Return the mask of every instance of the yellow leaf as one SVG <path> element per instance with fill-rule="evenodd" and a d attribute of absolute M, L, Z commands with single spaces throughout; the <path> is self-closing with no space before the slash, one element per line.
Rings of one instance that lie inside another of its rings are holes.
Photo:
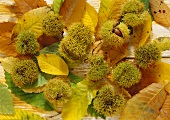
<path fill-rule="evenodd" d="M 16 4 L 22 13 L 25 13 L 33 9 L 40 7 L 46 6 L 48 4 L 43 0 L 13 0 L 17 3 Z"/>
<path fill-rule="evenodd" d="M 87 84 L 88 84 L 86 80 L 82 80 L 84 81 L 79 82 L 73 90 L 73 93 L 71 98 L 64 106 L 62 112 L 62 119 L 65 120 L 81 120 L 87 112 L 88 105 L 90 104 L 92 99 L 95 97 L 96 93 L 95 89 L 94 91 L 93 91 L 89 89 Z"/>
<path fill-rule="evenodd" d="M 163 0 L 150 0 L 149 2 L 151 10 L 153 16 L 155 21 L 161 25 L 168 27 L 170 27 L 170 8 L 165 4 Z"/>
<path fill-rule="evenodd" d="M 170 64 L 163 62 L 158 62 L 158 63 L 153 66 L 152 66 L 149 68 L 145 69 L 141 69 L 142 75 L 142 77 L 139 83 L 133 86 L 128 89 L 127 89 L 131 95 L 133 95 L 137 93 L 144 88 L 153 83 L 162 82 L 164 82 L 166 80 L 170 81 L 170 77 L 169 73 L 170 69 Z M 170 85 L 169 84 L 166 88 L 167 90 L 169 85 L 170 87 Z"/>
<path fill-rule="evenodd" d="M 62 17 L 65 22 L 65 23 L 67 27 L 71 25 L 73 22 L 77 22 L 81 21 L 82 18 L 84 14 L 86 5 L 86 0 L 65 0 L 62 5 L 60 9 L 60 13 L 59 13 Z"/>
<path fill-rule="evenodd" d="M 54 75 L 68 75 L 69 72 L 68 67 L 64 60 L 58 56 L 54 54 L 42 54 L 38 56 L 37 57 L 38 63 L 41 70 L 43 72 Z"/>
<path fill-rule="evenodd" d="M 158 116 L 160 108 L 161 108 L 166 98 L 167 92 L 166 93 L 165 88 L 169 82 L 165 84 L 158 83 L 154 83 L 142 90 L 137 94 L 134 96 L 129 100 L 128 101 L 120 116 L 120 120 L 156 120 L 154 119 Z"/>
<path fill-rule="evenodd" d="M 98 31 L 102 25 L 106 20 L 114 20 L 118 22 L 119 21 L 122 14 L 121 15 L 121 10 L 122 6 L 126 0 L 101 0 L 100 7 L 98 15 L 98 21 L 99 19 L 98 23 L 96 32 L 97 31 Z"/>
<path fill-rule="evenodd" d="M 15 63 L 20 60 L 17 58 L 11 57 L 7 57 L 5 58 L 0 60 L 1 63 L 3 67 L 3 69 L 9 73 L 13 72 L 12 71 L 13 66 L 15 66 Z"/>
<path fill-rule="evenodd" d="M 17 109 L 16 107 L 15 111 L 15 115 L 4 115 L 0 114 L 0 119 L 3 120 L 45 120 L 45 119 L 29 111 L 24 110 L 20 109 Z"/>
<path fill-rule="evenodd" d="M 156 116 L 158 117 L 154 120 L 169 120 L 170 118 L 170 95 L 168 95 L 160 111 L 159 116 Z"/>
<path fill-rule="evenodd" d="M 97 25 L 98 19 L 97 13 L 95 9 L 93 9 L 95 8 L 91 6 L 91 5 L 86 2 L 86 9 L 83 19 L 82 17 L 82 22 L 87 26 L 91 27 L 91 30 L 94 32 Z"/>
<path fill-rule="evenodd" d="M 44 17 L 47 16 L 48 13 L 49 15 L 50 9 L 49 7 L 42 7 L 40 8 L 34 9 L 24 14 L 23 16 L 18 22 L 14 28 L 12 32 L 12 39 L 14 39 L 19 33 L 20 32 L 26 30 L 30 30 L 35 33 L 37 38 L 43 34 L 42 27 L 42 22 Z"/>
<path fill-rule="evenodd" d="M 137 48 L 145 44 L 145 43 L 148 39 L 150 35 L 152 27 L 152 19 L 149 13 L 147 12 L 146 11 L 147 17 L 146 15 L 146 19 L 142 25 L 137 26 L 133 28 L 133 32 L 134 32 L 132 36 L 132 41 L 135 48 Z"/>

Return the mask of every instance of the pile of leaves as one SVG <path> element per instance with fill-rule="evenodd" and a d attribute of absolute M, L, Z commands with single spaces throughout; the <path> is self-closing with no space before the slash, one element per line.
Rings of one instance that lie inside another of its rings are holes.
<path fill-rule="evenodd" d="M 122 19 L 122 6 L 129 0 L 101 0 L 99 11 L 97 12 L 93 6 L 92 6 L 84 0 L 54 0 L 52 5 L 48 5 L 44 0 L 19 0 L 14 0 L 16 4 L 13 7 L 12 12 L 16 14 L 17 22 L 6 22 L 0 23 L 0 52 L 8 56 L 0 60 L 5 72 L 5 77 L 7 86 L 0 82 L 0 118 L 5 119 L 35 119 L 39 120 L 44 118 L 30 112 L 15 108 L 12 98 L 12 94 L 29 104 L 35 107 L 48 111 L 57 110 L 51 104 L 50 102 L 45 99 L 43 91 L 49 80 L 57 76 L 63 76 L 67 77 L 69 81 L 67 81 L 71 87 L 74 93 L 68 101 L 63 107 L 61 112 L 63 120 L 79 120 L 87 115 L 105 118 L 107 117 L 94 109 L 93 104 L 95 97 L 99 94 L 98 92 L 105 84 L 109 84 L 118 89 L 116 92 L 121 93 L 126 99 L 126 103 L 121 110 L 115 116 L 120 115 L 120 120 L 163 120 L 170 120 L 170 114 L 169 108 L 170 104 L 170 77 L 169 73 L 170 69 L 170 64 L 163 62 L 158 62 L 145 69 L 141 68 L 140 69 L 142 75 L 139 83 L 136 84 L 128 88 L 119 87 L 109 73 L 106 77 L 105 75 L 104 81 L 98 83 L 96 82 L 88 81 L 86 76 L 77 74 L 75 71 L 76 68 L 71 68 L 63 56 L 60 55 L 59 50 L 59 45 L 68 29 L 73 23 L 80 22 L 87 26 L 89 26 L 93 34 L 94 41 L 90 47 L 88 55 L 103 55 L 106 62 L 112 70 L 119 63 L 126 60 L 126 56 L 128 55 L 129 47 L 134 46 L 135 50 L 144 45 L 150 42 L 150 35 L 152 31 L 152 23 L 153 19 L 158 23 L 166 27 L 170 27 L 170 10 L 166 4 L 161 0 L 141 0 L 145 6 L 145 10 L 149 12 L 143 24 L 135 27 L 128 27 L 131 31 L 129 41 L 119 46 L 105 47 L 102 46 L 103 41 L 99 31 L 106 20 L 113 20 L 117 23 L 120 23 Z M 38 80 L 32 84 L 23 88 L 18 87 L 13 83 L 11 74 L 12 70 L 19 58 L 21 60 L 29 59 L 33 60 L 39 68 L 38 73 Z M 38 51 L 34 54 L 21 54 L 17 52 L 15 42 L 17 37 L 21 32 L 29 30 L 35 33 L 40 47 Z M 43 19 L 51 12 L 62 17 L 61 19 L 64 23 L 64 32 L 60 35 L 56 37 L 48 36 L 44 34 L 42 25 Z M 88 60 L 84 58 L 84 61 L 81 61 L 80 66 L 86 64 Z M 8 5 L 7 9 L 11 9 Z"/>

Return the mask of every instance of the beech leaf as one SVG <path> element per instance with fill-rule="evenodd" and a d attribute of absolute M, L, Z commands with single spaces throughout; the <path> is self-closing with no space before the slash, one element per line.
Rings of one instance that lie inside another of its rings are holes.
<path fill-rule="evenodd" d="M 11 34 L 12 30 L 15 25 L 15 23 L 9 22 L 3 22 L 5 23 L 0 23 L 0 52 L 6 55 L 11 56 L 17 56 L 18 54 L 16 51 L 14 44 L 13 42 L 12 44 L 10 37 L 11 39 Z"/>
<path fill-rule="evenodd" d="M 165 4 L 163 0 L 151 0 L 149 1 L 152 14 L 155 21 L 161 25 L 166 27 L 170 27 L 170 8 Z"/>
<path fill-rule="evenodd" d="M 14 106 L 11 93 L 9 92 L 7 86 L 6 86 L 1 83 L 0 84 L 0 114 L 6 114 L 10 115 L 15 113 L 14 110 Z"/>
<path fill-rule="evenodd" d="M 46 1 L 42 0 L 33 0 L 35 1 L 29 0 L 14 0 L 16 4 L 22 13 L 25 13 L 33 9 L 40 7 L 46 6 L 47 5 Z"/>
<path fill-rule="evenodd" d="M 35 33 L 37 38 L 43 34 L 42 22 L 44 17 L 47 16 L 48 13 L 49 15 L 50 9 L 49 7 L 42 7 L 40 8 L 39 8 L 31 10 L 23 15 L 21 19 L 19 20 L 17 24 L 14 28 L 12 32 L 12 41 L 21 31 L 28 30 L 29 30 Z"/>
<path fill-rule="evenodd" d="M 57 14 L 59 14 L 60 10 L 60 8 L 62 4 L 64 1 L 65 0 L 53 0 L 53 4 L 54 12 Z"/>
<path fill-rule="evenodd" d="M 36 107 L 41 108 L 47 111 L 51 111 L 54 110 L 50 105 L 50 104 L 44 97 L 43 93 L 26 93 L 21 89 L 16 86 L 15 85 L 12 80 L 11 75 L 5 71 L 5 76 L 6 82 L 8 86 L 8 87 L 14 95 L 27 103 L 31 105 Z"/>
<path fill-rule="evenodd" d="M 39 66 L 42 72 L 43 72 L 54 75 L 68 75 L 69 72 L 68 67 L 64 60 L 60 57 L 54 54 L 42 54 L 36 57 L 38 61 Z"/>
<path fill-rule="evenodd" d="M 122 114 L 120 116 L 120 120 L 127 120 L 125 119 L 132 120 L 155 120 L 158 115 L 159 115 L 159 111 L 163 104 L 166 98 L 167 92 L 166 93 L 165 88 L 169 83 L 169 82 L 165 84 L 158 83 L 154 83 L 150 85 L 142 90 L 137 94 L 134 96 L 129 100 L 128 101 L 124 109 L 123 110 Z"/>
<path fill-rule="evenodd" d="M 62 5 L 60 11 L 60 13 L 59 13 L 62 17 L 67 27 L 69 26 L 74 22 L 80 22 L 84 14 L 86 6 L 86 0 L 65 0 Z"/>
<path fill-rule="evenodd" d="M 86 1 L 86 10 L 84 15 L 82 19 L 82 21 L 85 25 L 90 27 L 93 32 L 94 32 L 97 25 L 98 20 L 98 16 L 96 10 L 93 8 L 95 7 L 93 7 L 88 3 Z"/>
<path fill-rule="evenodd" d="M 95 97 L 96 93 L 96 92 L 89 89 L 88 88 L 88 87 L 85 80 L 82 81 L 76 84 L 75 88 L 73 89 L 73 93 L 71 98 L 64 106 L 62 112 L 62 119 L 65 120 L 70 120 L 71 117 L 71 120 L 81 120 L 87 112 L 88 105 L 89 105 L 94 97 Z"/>
<path fill-rule="evenodd" d="M 158 63 L 146 69 L 141 69 L 142 75 L 142 77 L 139 83 L 133 86 L 128 89 L 127 89 L 131 95 L 133 95 L 137 93 L 141 90 L 148 86 L 149 85 L 153 83 L 162 82 L 164 82 L 166 80 L 170 81 L 169 70 L 170 72 L 170 64 L 163 62 L 158 62 Z M 169 92 L 170 90 L 170 86 L 169 84 L 166 88 L 167 92 L 169 88 Z"/>
<path fill-rule="evenodd" d="M 98 21 L 97 30 L 99 30 L 103 23 L 108 20 L 114 20 L 118 22 L 119 21 L 122 14 L 121 15 L 121 10 L 122 6 L 126 0 L 102 0 L 100 4 L 100 6 L 98 14 Z"/>
<path fill-rule="evenodd" d="M 7 58 L 0 59 L 0 61 L 3 67 L 3 69 L 9 73 L 13 72 L 12 71 L 13 66 L 15 66 L 15 63 L 20 60 L 18 58 L 10 57 L 5 57 Z"/>
<path fill-rule="evenodd" d="M 166 98 L 166 99 L 160 111 L 159 116 L 156 116 L 158 117 L 154 120 L 169 120 L 170 118 L 170 96 L 169 94 Z"/>
<path fill-rule="evenodd" d="M 45 120 L 45 119 L 41 117 L 36 114 L 29 111 L 24 110 L 16 108 L 15 111 L 15 115 L 4 115 L 0 114 L 0 116 L 1 120 Z"/>
<path fill-rule="evenodd" d="M 147 15 L 145 19 L 146 19 L 142 25 L 137 26 L 133 28 L 133 32 L 134 32 L 132 36 L 132 42 L 135 48 L 137 48 L 145 44 L 150 36 L 150 35 L 152 28 L 152 19 L 149 13 L 147 11 L 146 13 Z"/>

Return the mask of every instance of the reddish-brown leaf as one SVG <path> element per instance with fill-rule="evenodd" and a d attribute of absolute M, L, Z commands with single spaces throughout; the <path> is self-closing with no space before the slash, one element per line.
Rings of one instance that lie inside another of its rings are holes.
<path fill-rule="evenodd" d="M 150 3 L 151 11 L 155 21 L 160 24 L 167 27 L 170 27 L 170 9 L 164 2 L 164 0 L 150 0 L 149 3 Z"/>
<path fill-rule="evenodd" d="M 73 23 L 73 22 L 77 22 L 81 21 L 82 18 L 85 12 L 86 4 L 86 0 L 65 0 L 60 9 L 60 13 L 59 13 L 62 17 L 63 15 L 63 20 L 64 20 L 67 27 Z"/>
<path fill-rule="evenodd" d="M 14 0 L 16 3 L 18 7 L 22 13 L 25 13 L 33 9 L 40 7 L 46 6 L 47 5 L 46 1 L 42 0 Z"/>

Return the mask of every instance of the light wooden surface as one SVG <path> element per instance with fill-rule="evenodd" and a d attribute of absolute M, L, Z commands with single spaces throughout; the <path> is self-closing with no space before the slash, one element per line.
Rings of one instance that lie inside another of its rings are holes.
<path fill-rule="evenodd" d="M 50 112 L 42 111 L 25 103 L 26 102 L 21 101 L 17 98 L 14 96 L 13 95 L 14 104 L 16 108 L 21 108 L 23 109 L 32 111 L 42 116 L 44 116 L 50 120 L 54 119 L 56 120 L 60 120 L 61 115 L 57 115 L 59 114 L 55 112 Z M 0 0 L 0 22 L 15 21 L 15 18 L 16 14 L 12 14 L 9 10 L 4 8 L 3 6 L 6 5 L 6 6 L 15 5 L 14 0 Z M 152 28 L 153 28 L 151 36 L 153 40 L 154 39 L 158 37 L 170 37 L 170 28 L 166 28 L 153 22 L 153 24 Z M 163 59 L 162 60 L 162 61 L 170 63 L 170 51 L 164 51 L 162 54 Z M 91 5 L 95 7 L 96 11 L 98 11 L 100 4 L 100 0 L 87 0 Z M 2 67 L 0 64 L 0 82 L 5 82 L 4 76 L 4 72 Z M 127 57 L 129 58 L 133 58 L 133 49 L 130 49 Z M 96 119 L 89 117 L 87 117 L 83 119 L 86 120 L 94 120 Z M 169 6 L 170 8 L 170 0 L 164 0 Z M 54 0 L 45 0 L 50 4 L 52 4 L 52 1 Z M 108 120 L 115 120 L 118 118 L 108 118 Z M 79 67 L 80 71 L 84 71 L 85 70 L 80 68 Z M 0 57 L 4 57 L 1 53 L 0 56 Z M 10 9 L 15 9 L 15 7 L 14 7 Z M 49 118 L 50 116 L 51 118 Z"/>

